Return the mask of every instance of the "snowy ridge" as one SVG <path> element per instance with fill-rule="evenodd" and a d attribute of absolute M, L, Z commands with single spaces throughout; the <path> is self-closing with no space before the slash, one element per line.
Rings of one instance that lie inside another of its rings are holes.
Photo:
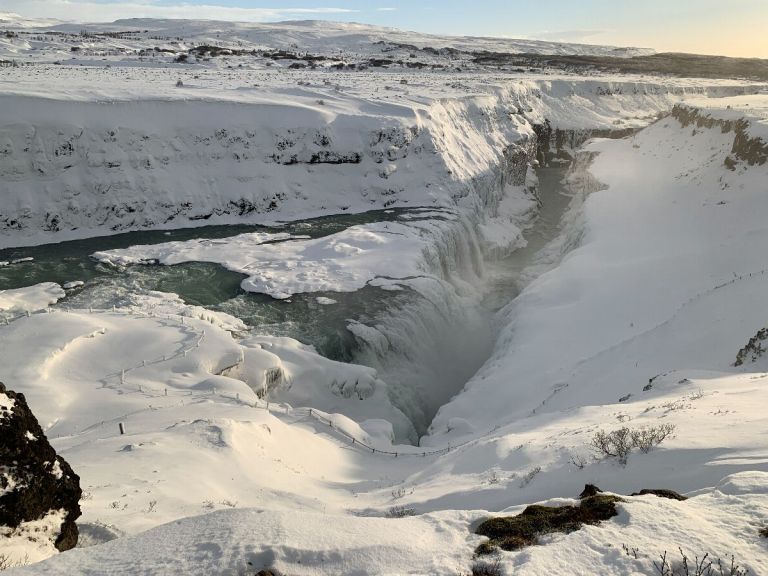
<path fill-rule="evenodd" d="M 653 50 L 644 48 L 618 47 L 533 40 L 486 37 L 463 37 L 425 34 L 363 24 L 322 21 L 293 21 L 270 23 L 256 23 L 200 20 L 124 19 L 109 23 L 65 23 L 52 20 L 28 20 L 13 14 L 0 14 L 0 26 L 40 33 L 50 32 L 65 33 L 77 36 L 84 32 L 95 34 L 118 34 L 117 38 L 79 39 L 83 46 L 95 45 L 102 49 L 111 48 L 134 50 L 150 49 L 166 38 L 162 46 L 191 47 L 203 44 L 214 45 L 248 51 L 268 48 L 290 50 L 299 48 L 323 54 L 346 53 L 377 55 L 387 54 L 402 44 L 406 51 L 426 48 L 434 50 L 448 49 L 469 52 L 481 51 L 515 53 L 596 55 L 624 57 L 652 54 Z M 47 47 L 64 55 L 70 48 L 58 45 L 53 38 Z"/>

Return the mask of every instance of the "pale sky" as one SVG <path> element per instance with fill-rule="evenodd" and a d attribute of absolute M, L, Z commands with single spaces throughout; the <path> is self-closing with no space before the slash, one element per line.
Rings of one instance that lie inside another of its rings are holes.
<path fill-rule="evenodd" d="M 247 0 L 0 0 L 0 12 L 12 12 L 31 17 L 45 17 L 79 21 L 109 21 L 120 18 L 145 17 L 196 18 L 253 21 L 269 21 L 299 19 L 322 19 L 370 23 L 424 32 L 458 35 L 482 35 L 647 47 L 662 51 L 674 51 L 768 58 L 768 0 L 426 0 L 416 2 L 412 0 L 277 0 L 269 1 Z"/>

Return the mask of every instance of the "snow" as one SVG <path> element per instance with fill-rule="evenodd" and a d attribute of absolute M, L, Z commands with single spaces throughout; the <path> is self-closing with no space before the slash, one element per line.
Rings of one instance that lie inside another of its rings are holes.
<path fill-rule="evenodd" d="M 765 167 L 739 167 L 734 174 L 722 163 L 732 148 L 734 134 L 712 129 L 683 130 L 676 119 L 667 118 L 627 140 L 594 142 L 588 149 L 599 153 L 590 171 L 609 188 L 591 195 L 583 207 L 579 225 L 584 229 L 579 247 L 570 253 L 556 270 L 540 277 L 504 313 L 506 326 L 497 345 L 497 353 L 477 375 L 454 405 L 446 406 L 435 425 L 454 416 L 461 416 L 465 409 L 481 407 L 491 421 L 529 414 L 542 404 L 545 411 L 604 402 L 604 390 L 615 390 L 613 400 L 639 389 L 649 378 L 683 366 L 722 371 L 734 362 L 736 353 L 763 324 L 754 313 L 765 287 L 765 266 L 759 246 L 767 233 L 761 216 L 765 204 L 760 183 L 765 177 Z M 506 374 L 515 374 L 516 387 L 506 386 Z M 590 338 L 581 337 L 588 329 Z"/>
<path fill-rule="evenodd" d="M 734 368 L 736 354 L 760 328 L 766 283 L 766 165 L 725 165 L 735 134 L 657 117 L 679 103 L 719 119 L 745 119 L 747 135 L 765 140 L 765 87 L 748 82 L 639 77 L 391 70 L 357 72 L 268 68 L 263 58 L 174 64 L 167 55 L 139 56 L 135 50 L 158 43 L 182 51 L 230 30 L 227 47 L 292 46 L 382 55 L 375 39 L 514 50 L 598 50 L 497 40 L 441 39 L 353 25 L 284 24 L 256 25 L 141 20 L 90 26 L 88 30 L 146 29 L 149 35 L 183 37 L 184 41 L 140 39 L 3 39 L 0 52 L 34 64 L 0 70 L 0 195 L 4 198 L 0 244 L 5 247 L 146 228 L 175 228 L 217 223 L 266 222 L 397 207 L 411 208 L 402 219 L 355 225 L 321 238 L 258 232 L 218 240 L 195 240 L 100 251 L 93 257 L 117 266 L 208 261 L 247 275 L 242 288 L 280 298 L 311 292 L 319 304 L 332 305 L 331 295 L 370 286 L 421 296 L 398 310 L 392 325 L 350 317 L 348 329 L 376 367 L 387 354 L 399 357 L 398 371 L 330 361 L 297 340 L 255 333 L 238 318 L 184 303 L 176 294 L 128 294 L 123 306 L 110 310 L 54 309 L 33 315 L 66 295 L 55 283 L 0 292 L 0 309 L 20 318 L 0 327 L 0 380 L 24 394 L 54 446 L 80 476 L 85 491 L 81 529 L 92 547 L 71 551 L 16 572 L 55 574 L 149 573 L 232 574 L 274 566 L 289 574 L 456 574 L 471 571 L 476 523 L 492 515 L 519 513 L 528 503 L 566 504 L 589 482 L 622 495 L 644 488 L 670 488 L 692 496 L 684 503 L 653 497 L 625 497 L 618 517 L 499 558 L 506 574 L 645 574 L 664 551 L 735 559 L 756 575 L 768 570 L 758 529 L 768 523 L 765 358 Z M 505 258 L 528 243 L 526 232 L 538 210 L 535 178 L 527 167 L 534 125 L 547 119 L 557 129 L 647 128 L 624 140 L 594 140 L 580 152 L 568 176 L 574 195 L 559 236 L 537 253 L 517 284 L 523 292 L 495 316 L 492 328 L 480 314 L 486 261 Z M 589 444 L 597 431 L 673 424 L 675 433 L 646 454 L 635 450 L 625 464 L 595 455 Z M 0 552 L 35 561 L 56 553 L 47 540 L 33 547 L 19 539 L 0 541 Z M 416 422 L 442 405 L 420 446 L 396 444 L 415 435 Z M 55 66 L 75 42 L 89 53 Z M 394 505 L 414 510 L 413 517 L 387 518 Z M 525 173 L 513 173 L 512 155 L 522 156 Z M 57 31 L 79 32 L 81 25 L 59 24 Z"/>
<path fill-rule="evenodd" d="M 260 49 L 301 50 L 333 55 L 340 61 L 354 55 L 397 59 L 424 48 L 440 50 L 446 48 L 465 52 L 465 58 L 475 51 L 521 53 L 607 55 L 621 57 L 651 54 L 653 50 L 645 48 L 622 48 L 607 46 L 487 37 L 462 37 L 425 34 L 363 24 L 322 21 L 298 21 L 262 23 L 200 20 L 125 19 L 109 23 L 66 23 L 49 20 L 31 20 L 7 13 L 0 16 L 0 23 L 7 28 L 37 33 L 52 32 L 70 34 L 90 53 L 116 55 L 132 55 L 142 48 L 151 50 L 159 44 L 165 48 L 180 49 L 203 45 L 211 45 L 249 52 Z M 66 37 L 59 39 L 54 37 L 44 44 L 46 51 L 41 55 L 27 53 L 33 57 L 50 59 L 68 57 L 72 38 Z M 19 41 L 6 41 L 6 50 L 12 54 L 23 53 L 25 46 Z M 100 37 L 96 35 L 104 32 L 121 33 L 118 38 Z M 95 36 L 83 40 L 77 38 L 82 30 Z M 429 60 L 430 53 L 423 53 L 424 58 Z M 37 43 L 33 37 L 29 44 Z"/>
<path fill-rule="evenodd" d="M 50 305 L 55 303 L 65 296 L 64 291 L 60 285 L 51 282 L 47 282 L 24 288 L 5 290 L 0 290 L 0 315 L 5 314 L 12 315 L 24 312 L 33 312 L 45 309 Z"/>
<path fill-rule="evenodd" d="M 405 72 L 413 78 L 402 86 L 397 72 L 334 72 L 289 70 L 137 68 L 39 65 L 32 68 L 0 68 L 0 193 L 7 199 L 0 225 L 0 247 L 43 243 L 146 228 L 164 229 L 235 223 L 260 223 L 395 207 L 429 206 L 454 209 L 483 201 L 477 196 L 498 174 L 502 150 L 532 133 L 531 124 L 547 119 L 560 128 L 627 128 L 645 126 L 655 115 L 690 97 L 751 94 L 759 89 L 755 84 L 732 81 L 675 79 L 661 82 L 651 77 L 584 78 L 546 75 L 515 77 L 467 72 L 457 84 L 455 75 L 442 72 Z M 608 96 L 598 94 L 606 85 L 622 93 Z M 180 77 L 185 87 L 174 87 Z"/>
<path fill-rule="evenodd" d="M 57 553 L 54 543 L 58 536 L 61 525 L 66 515 L 66 510 L 55 510 L 50 512 L 44 517 L 38 520 L 23 522 L 15 529 L 0 525 L 0 537 L 2 541 L 1 552 L 6 558 L 10 565 L 31 563 L 38 562 Z"/>
<path fill-rule="evenodd" d="M 299 575 L 353 573 L 382 574 L 453 574 L 472 564 L 470 550 L 482 540 L 464 527 L 485 517 L 483 513 L 453 511 L 400 518 L 335 517 L 331 523 L 327 514 L 277 512 L 261 508 L 246 510 L 223 510 L 162 526 L 137 536 L 118 539 L 95 548 L 70 552 L 51 562 L 41 563 L 23 572 L 34 574 L 162 573 L 171 567 L 186 574 L 238 574 L 273 567 Z M 753 523 L 745 519 L 768 519 L 768 499 L 762 490 L 752 491 L 739 473 L 724 480 L 740 487 L 741 493 L 732 496 L 713 488 L 682 503 L 653 496 L 628 498 L 618 505 L 620 516 L 598 526 L 589 526 L 571 534 L 548 537 L 545 544 L 519 553 L 513 569 L 520 573 L 543 574 L 609 574 L 648 573 L 664 551 L 674 558 L 678 543 L 691 558 L 709 551 L 713 558 L 754 558 L 746 564 L 739 560 L 741 566 L 758 575 L 768 567 Z M 636 550 L 637 559 L 622 550 L 621 544 Z M 520 512 L 519 507 L 504 512 Z M 556 504 L 570 503 L 561 499 Z"/>
<path fill-rule="evenodd" d="M 15 406 L 15 401 L 5 394 L 0 394 L 0 417 L 4 418 L 13 411 L 13 407 Z"/>
<path fill-rule="evenodd" d="M 78 550 L 63 556 L 56 566 L 38 565 L 40 570 L 50 570 L 49 574 L 69 574 L 73 571 L 85 575 L 123 572 L 127 567 L 124 561 L 138 549 L 146 552 L 129 568 L 139 573 L 162 573 L 169 570 L 190 574 L 239 574 L 249 570 L 256 572 L 266 567 L 290 565 L 293 574 L 299 575 L 324 573 L 331 574 L 352 574 L 364 569 L 371 574 L 450 574 L 468 563 L 471 555 L 466 553 L 467 542 L 480 540 L 457 528 L 477 516 L 470 514 L 445 514 L 414 518 L 392 519 L 353 517 L 337 517 L 331 525 L 326 515 L 308 512 L 274 512 L 264 509 L 223 510 L 157 528 L 141 536 L 116 540 L 92 550 Z M 339 548 L 336 542 L 344 542 L 344 548 Z"/>
<path fill-rule="evenodd" d="M 728 120 L 738 120 L 744 118 L 749 119 L 748 133 L 755 138 L 760 138 L 764 142 L 768 142 L 768 92 L 762 91 L 756 94 L 730 97 L 717 102 L 709 102 L 705 99 L 699 98 L 691 99 L 689 105 L 693 108 L 700 110 L 713 118 Z"/>

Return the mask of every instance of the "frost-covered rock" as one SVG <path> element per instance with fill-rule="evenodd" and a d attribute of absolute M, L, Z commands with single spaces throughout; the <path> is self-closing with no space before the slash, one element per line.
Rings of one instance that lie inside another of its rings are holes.
<path fill-rule="evenodd" d="M 0 536 L 0 553 L 13 548 L 18 540 L 26 540 L 25 546 L 29 546 L 30 541 L 39 548 L 53 552 L 51 545 L 60 551 L 69 550 L 77 545 L 78 531 L 75 521 L 81 514 L 79 503 L 82 493 L 79 483 L 79 477 L 62 457 L 58 456 L 47 440 L 37 420 L 30 410 L 23 395 L 7 390 L 4 384 L 0 383 Z"/>

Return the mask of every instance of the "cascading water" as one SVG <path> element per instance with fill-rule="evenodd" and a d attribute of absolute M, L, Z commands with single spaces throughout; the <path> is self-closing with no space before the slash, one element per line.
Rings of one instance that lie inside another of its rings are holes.
<path fill-rule="evenodd" d="M 585 130 L 573 135 L 565 133 L 557 141 L 561 143 L 548 148 L 540 155 L 542 165 L 536 171 L 539 210 L 524 235 L 526 244 L 510 253 L 502 254 L 486 251 L 477 231 L 481 219 L 476 215 L 463 217 L 440 228 L 431 249 L 424 255 L 433 277 L 410 283 L 413 295 L 370 321 L 358 320 L 348 327 L 357 339 L 352 361 L 377 368 L 381 378 L 389 384 L 392 402 L 409 417 L 420 437 L 428 432 L 430 423 L 442 405 L 456 395 L 489 357 L 496 342 L 499 312 L 515 298 L 530 281 L 553 266 L 579 242 L 579 226 L 575 221 L 585 197 L 602 187 L 588 175 L 588 168 L 593 156 L 570 147 L 566 154 L 560 146 L 573 142 L 583 143 L 587 138 Z M 486 206 L 496 206 L 506 178 L 500 177 L 493 181 L 502 186 L 486 196 Z M 624 137 L 624 132 L 604 132 L 601 136 Z M 519 185 L 521 178 L 518 171 L 515 182 Z"/>
<path fill-rule="evenodd" d="M 479 238 L 469 222 L 460 222 L 443 229 L 440 239 L 425 256 L 437 274 L 406 281 L 410 297 L 397 302 L 396 308 L 390 308 L 383 314 L 369 322 L 357 321 L 350 323 L 349 329 L 355 336 L 356 346 L 352 361 L 376 368 L 381 378 L 388 383 L 392 402 L 409 417 L 419 437 L 424 434 L 438 409 L 457 393 L 488 357 L 493 348 L 494 334 L 489 311 L 482 307 L 481 290 L 483 262 Z"/>
<path fill-rule="evenodd" d="M 533 262 L 535 255 L 558 234 L 562 217 L 572 200 L 564 181 L 567 170 L 565 164 L 538 169 L 540 210 L 536 220 L 525 234 L 527 245 L 502 258 L 484 258 L 482 242 L 477 233 L 477 220 L 463 218 L 444 227 L 426 257 L 434 276 L 410 282 L 412 295 L 375 319 L 355 321 L 348 327 L 357 339 L 352 361 L 376 368 L 381 378 L 389 385 L 392 402 L 408 416 L 420 437 L 427 433 L 430 424 L 440 407 L 456 395 L 489 357 L 495 344 L 497 327 L 494 313 L 515 298 L 525 284 L 523 270 Z"/>

